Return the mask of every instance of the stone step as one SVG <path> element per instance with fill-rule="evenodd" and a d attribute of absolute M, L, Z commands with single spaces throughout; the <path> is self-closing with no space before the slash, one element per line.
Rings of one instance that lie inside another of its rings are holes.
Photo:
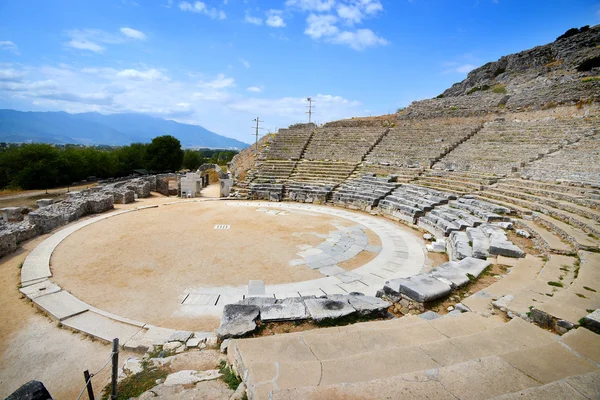
<path fill-rule="evenodd" d="M 472 190 L 461 190 L 455 186 L 444 184 L 418 180 L 419 179 L 411 181 L 412 184 L 417 184 L 422 186 L 439 190 L 453 193 L 461 195 L 467 194 L 472 192 Z"/>
<path fill-rule="evenodd" d="M 332 382 L 327 375 L 319 375 L 319 384 L 293 388 L 280 387 L 273 392 L 273 399 L 309 398 L 314 399 L 346 398 L 350 396 L 356 398 L 447 398 L 442 395 L 456 396 L 448 398 L 488 398 L 545 384 L 571 376 L 598 372 L 598 364 L 600 336 L 585 332 L 559 338 L 519 319 L 517 319 L 494 329 L 419 346 L 425 355 L 415 359 L 414 346 L 405 350 L 403 359 L 396 359 L 393 353 L 382 354 L 379 362 L 375 361 L 381 368 L 381 373 L 371 381 L 369 374 L 360 375 L 365 364 L 339 365 L 338 375 L 348 371 L 341 382 Z M 417 369 L 429 356 L 437 364 L 431 368 Z M 442 383 L 441 397 L 431 390 L 434 383 Z M 415 365 L 410 371 L 406 371 L 407 360 Z M 513 389 L 518 381 L 518 390 Z"/>
<path fill-rule="evenodd" d="M 575 204 L 569 201 L 552 198 L 539 195 L 530 194 L 525 192 L 526 189 L 513 187 L 505 187 L 502 183 L 498 183 L 495 187 L 489 188 L 488 190 L 508 196 L 530 201 L 536 204 L 541 204 L 580 216 L 586 220 L 588 224 L 592 226 L 596 225 L 600 226 L 600 211 L 591 208 L 583 205 Z"/>
<path fill-rule="evenodd" d="M 496 288 L 492 288 L 488 293 L 492 293 L 494 297 L 503 296 L 493 303 L 495 307 L 500 308 L 504 311 L 509 311 L 516 315 L 526 319 L 532 308 L 537 307 L 546 302 L 551 300 L 558 292 L 565 290 L 573 283 L 579 267 L 575 265 L 577 260 L 575 257 L 559 255 L 551 255 L 550 258 L 544 265 L 535 279 L 527 283 L 521 289 L 514 286 L 504 286 L 504 290 Z M 551 282 L 564 286 L 553 286 L 548 284 Z M 499 293 L 505 293 L 500 296 Z"/>
<path fill-rule="evenodd" d="M 577 324 L 579 320 L 589 314 L 593 310 L 600 308 L 600 267 L 600 253 L 581 251 L 579 253 L 581 261 L 575 279 L 569 287 L 564 290 L 558 292 L 550 299 L 542 304 L 534 304 L 535 310 L 542 312 L 548 316 Z"/>
<path fill-rule="evenodd" d="M 600 202 L 587 197 L 580 193 L 571 193 L 553 190 L 554 188 L 539 188 L 532 185 L 528 186 L 522 185 L 513 185 L 514 181 L 501 181 L 497 183 L 497 187 L 516 192 L 522 192 L 529 195 L 538 196 L 569 203 L 580 206 L 586 212 L 590 212 L 589 208 L 598 207 Z M 597 210 L 590 210 L 597 214 L 600 214 Z M 532 181 L 526 180 L 526 184 Z"/>
<path fill-rule="evenodd" d="M 524 220 L 519 220 L 519 223 L 524 225 L 527 230 L 533 234 L 541 239 L 551 251 L 561 254 L 569 253 L 575 250 L 573 248 L 570 244 L 564 242 L 559 236 L 551 232 L 533 221 L 522 219 Z"/>
<path fill-rule="evenodd" d="M 510 295 L 530 285 L 538 276 L 544 265 L 544 263 L 541 259 L 527 254 L 525 258 L 518 259 L 507 275 L 498 281 L 463 300 L 462 303 L 472 311 L 482 313 L 489 312 L 492 301 L 506 295 Z M 497 263 L 503 264 L 500 258 Z"/>
<path fill-rule="evenodd" d="M 558 338 L 520 319 L 513 320 L 506 324 L 467 313 L 456 317 L 444 317 L 433 321 L 412 323 L 397 329 L 384 329 L 379 325 L 373 329 L 363 328 L 358 331 L 325 332 L 311 331 L 300 334 L 234 341 L 230 344 L 228 353 L 255 398 L 267 398 L 271 390 L 311 386 L 323 386 L 342 383 L 359 382 L 395 376 L 405 373 L 449 366 L 476 358 L 508 353 L 553 343 Z"/>
<path fill-rule="evenodd" d="M 559 234 L 566 240 L 570 242 L 579 248 L 588 249 L 600 249 L 600 241 L 594 237 L 588 236 L 591 235 L 578 228 L 550 216 L 540 213 L 533 213 L 533 220 Z"/>
<path fill-rule="evenodd" d="M 489 188 L 484 193 L 488 193 L 496 196 L 497 197 L 506 199 L 506 201 L 521 205 L 532 210 L 545 213 L 551 215 L 575 225 L 589 232 L 594 232 L 600 235 L 600 222 L 582 215 L 574 213 L 568 210 L 554 207 L 550 205 L 544 204 L 539 202 L 540 198 L 536 198 L 536 201 L 525 200 L 514 196 L 519 194 L 494 188 Z M 566 203 L 570 206 L 583 208 L 595 214 L 597 214 L 595 210 L 575 205 L 571 203 Z"/>

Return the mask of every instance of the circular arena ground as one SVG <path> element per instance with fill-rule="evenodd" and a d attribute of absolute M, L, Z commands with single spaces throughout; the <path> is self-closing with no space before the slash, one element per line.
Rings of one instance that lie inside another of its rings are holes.
<path fill-rule="evenodd" d="M 353 276 L 351 271 L 370 266 L 384 258 L 394 256 L 390 240 L 410 241 L 410 247 L 422 255 L 422 251 L 411 230 L 384 222 L 376 222 L 395 227 L 389 232 L 372 222 L 380 219 L 363 214 L 339 210 L 323 212 L 333 208 L 315 206 L 271 207 L 267 205 L 212 201 L 192 202 L 188 201 L 123 214 L 101 220 L 78 229 L 61 242 L 52 254 L 51 267 L 54 282 L 87 304 L 123 317 L 162 327 L 187 330 L 212 330 L 219 325 L 218 307 L 211 310 L 196 305 L 219 305 L 241 299 L 250 280 L 262 280 L 267 286 L 267 295 L 279 289 L 287 295 L 296 290 L 313 290 L 307 284 L 315 282 L 317 293 L 326 278 L 341 277 L 340 284 Z M 297 289 L 288 289 L 294 284 L 305 284 Z M 422 256 L 416 267 L 421 268 L 424 262 Z M 403 231 L 404 239 L 393 236 Z M 194 301 L 200 297 L 204 303 Z"/>

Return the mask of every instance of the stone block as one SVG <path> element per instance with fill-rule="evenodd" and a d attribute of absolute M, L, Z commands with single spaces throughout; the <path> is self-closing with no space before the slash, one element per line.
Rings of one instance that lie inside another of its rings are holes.
<path fill-rule="evenodd" d="M 387 313 L 387 309 L 392 305 L 386 301 L 376 297 L 370 296 L 361 296 L 351 295 L 348 297 L 348 301 L 353 308 L 357 311 L 359 315 L 363 316 L 376 315 L 383 315 Z"/>
<path fill-rule="evenodd" d="M 319 321 L 324 319 L 339 318 L 355 313 L 355 309 L 346 301 L 338 301 L 327 299 L 307 299 L 305 303 L 311 318 L 316 321 Z"/>
<path fill-rule="evenodd" d="M 500 239 L 492 239 L 490 245 L 490 254 L 495 255 L 500 255 L 508 257 L 516 258 L 520 258 L 525 257 L 525 253 L 517 246 L 511 242 Z"/>
<path fill-rule="evenodd" d="M 224 339 L 232 337 L 239 337 L 256 329 L 256 320 L 258 317 L 260 312 L 259 307 L 252 305 L 229 304 L 224 306 L 220 327 L 217 332 L 220 339 Z"/>
<path fill-rule="evenodd" d="M 387 281 L 384 287 L 384 292 L 392 294 L 402 294 L 419 303 L 425 303 L 445 296 L 450 293 L 452 289 L 450 285 L 440 280 L 425 274 L 420 274 L 405 278 L 400 278 Z"/>
<path fill-rule="evenodd" d="M 6 400 L 53 400 L 50 394 L 43 384 L 44 383 L 34 380 L 33 380 L 26 383 L 19 388 L 14 392 L 7 397 Z"/>
<path fill-rule="evenodd" d="M 55 202 L 54 201 L 53 199 L 40 199 L 36 201 L 36 204 L 39 209 L 40 208 L 46 207 L 51 205 Z"/>
<path fill-rule="evenodd" d="M 423 313 L 418 315 L 419 317 L 420 318 L 429 321 L 441 318 L 443 316 L 433 311 L 427 311 Z"/>
<path fill-rule="evenodd" d="M 262 321 L 280 321 L 303 320 L 309 317 L 304 301 L 300 298 L 290 298 L 288 299 L 283 299 L 275 304 L 265 306 L 260 308 L 260 317 Z"/>
<path fill-rule="evenodd" d="M 582 323 L 583 321 L 584 326 L 595 332 L 600 334 L 600 309 L 596 309 L 595 311 L 589 314 L 585 317 L 584 317 Z"/>

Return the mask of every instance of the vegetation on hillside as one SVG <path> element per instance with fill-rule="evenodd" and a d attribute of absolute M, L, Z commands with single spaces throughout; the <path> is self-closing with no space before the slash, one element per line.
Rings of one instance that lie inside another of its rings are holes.
<path fill-rule="evenodd" d="M 46 144 L 29 144 L 0 148 L 0 188 L 43 189 L 69 185 L 93 177 L 100 179 L 125 176 L 137 169 L 144 169 L 155 172 L 174 171 L 184 168 L 193 170 L 205 163 L 214 163 L 223 165 L 230 161 L 237 152 L 233 151 L 203 149 L 197 150 L 182 150 L 180 143 L 176 138 L 166 135 L 154 138 L 150 144 L 137 143 L 121 147 L 92 147 L 70 146 L 58 147 Z"/>

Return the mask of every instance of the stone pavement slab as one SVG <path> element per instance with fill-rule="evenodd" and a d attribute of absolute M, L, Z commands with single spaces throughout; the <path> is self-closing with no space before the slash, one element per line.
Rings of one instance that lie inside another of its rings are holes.
<path fill-rule="evenodd" d="M 48 280 L 43 281 L 29 286 L 26 286 L 18 290 L 30 299 L 34 299 L 38 297 L 58 292 L 62 290 L 59 286 L 53 283 Z"/>
<path fill-rule="evenodd" d="M 85 312 L 89 309 L 89 306 L 78 299 L 66 291 L 64 290 L 44 296 L 33 299 L 34 303 L 60 321 Z"/>
<path fill-rule="evenodd" d="M 110 342 L 115 338 L 119 338 L 119 342 L 121 346 L 125 346 L 130 339 L 143 329 L 138 327 L 125 324 L 89 311 L 75 316 L 63 321 L 64 325 L 76 330 L 83 332 L 97 338 Z"/>
<path fill-rule="evenodd" d="M 187 305 L 208 305 L 213 306 L 217 303 L 219 296 L 220 295 L 212 294 L 190 293 L 185 299 L 182 304 Z"/>

